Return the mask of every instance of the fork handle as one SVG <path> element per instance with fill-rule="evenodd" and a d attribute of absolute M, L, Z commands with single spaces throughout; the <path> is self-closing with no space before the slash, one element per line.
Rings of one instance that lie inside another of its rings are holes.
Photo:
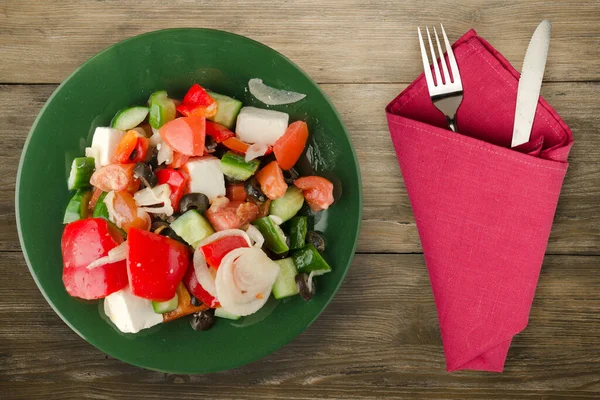
<path fill-rule="evenodd" d="M 449 125 L 450 130 L 454 131 L 452 132 L 457 132 L 457 128 L 456 117 L 450 117 L 446 116 L 448 127 Z"/>

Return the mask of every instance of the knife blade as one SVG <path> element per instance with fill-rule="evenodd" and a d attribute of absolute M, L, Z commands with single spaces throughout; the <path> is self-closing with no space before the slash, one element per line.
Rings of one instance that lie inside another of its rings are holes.
<path fill-rule="evenodd" d="M 529 141 L 539 97 L 548 51 L 551 33 L 551 20 L 543 20 L 536 29 L 531 39 L 525 55 L 521 75 L 519 80 L 512 140 L 511 147 L 515 147 Z"/>

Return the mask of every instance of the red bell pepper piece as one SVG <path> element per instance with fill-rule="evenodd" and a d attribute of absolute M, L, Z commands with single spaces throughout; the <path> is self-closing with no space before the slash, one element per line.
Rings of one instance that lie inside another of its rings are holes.
<path fill-rule="evenodd" d="M 246 154 L 247 151 L 250 145 L 242 141 L 235 137 L 231 137 L 223 141 L 222 144 L 229 149 L 235 152 L 242 154 Z"/>
<path fill-rule="evenodd" d="M 200 247 L 208 265 L 218 270 L 218 268 L 224 256 L 231 251 L 238 248 L 245 247 L 250 247 L 245 239 L 242 236 L 235 235 L 231 236 L 228 236 Z"/>
<path fill-rule="evenodd" d="M 206 134 L 212 137 L 217 143 L 221 143 L 230 138 L 234 137 L 235 135 L 233 132 L 224 126 L 214 122 L 210 121 L 206 121 Z"/>
<path fill-rule="evenodd" d="M 215 115 L 217 111 L 217 104 L 213 98 L 198 84 L 193 84 L 185 96 L 182 103 L 177 106 L 177 111 L 186 116 L 194 116 L 211 117 Z"/>
<path fill-rule="evenodd" d="M 108 252 L 123 242 L 123 238 L 109 222 L 101 218 L 92 218 L 73 222 L 67 225 L 63 233 L 62 240 L 63 272 L 63 282 L 68 293 L 72 296 L 89 300 L 103 298 L 127 286 L 128 280 L 126 265 L 125 261 L 107 264 L 90 269 L 86 266 L 102 257 L 107 256 Z"/>
<path fill-rule="evenodd" d="M 158 184 L 168 184 L 171 190 L 170 200 L 172 206 L 175 211 L 177 211 L 179 207 L 179 203 L 182 196 L 187 183 L 187 177 L 182 172 L 171 169 L 166 168 L 157 171 L 156 174 Z"/>
<path fill-rule="evenodd" d="M 138 132 L 134 130 L 129 130 L 120 141 L 116 151 L 116 161 L 123 164 L 142 162 L 145 160 L 147 152 L 149 146 L 149 142 L 147 138 L 139 136 Z"/>
<path fill-rule="evenodd" d="M 127 269 L 131 289 L 133 294 L 140 297 L 157 301 L 167 301 L 174 297 L 177 287 L 185 274 L 190 260 L 190 254 L 187 246 L 175 240 L 154 233 L 132 228 L 128 235 L 128 246 Z"/>
<path fill-rule="evenodd" d="M 212 308 L 219 307 L 220 305 L 212 295 L 206 291 L 198 281 L 195 272 L 193 265 L 190 265 L 183 279 L 184 284 L 191 294 L 203 303 Z"/>

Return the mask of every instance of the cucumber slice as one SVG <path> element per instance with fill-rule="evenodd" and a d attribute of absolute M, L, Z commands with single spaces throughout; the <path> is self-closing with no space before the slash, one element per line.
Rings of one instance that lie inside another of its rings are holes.
<path fill-rule="evenodd" d="M 251 223 L 259 229 L 265 240 L 265 246 L 276 254 L 281 254 L 287 252 L 289 248 L 286 242 L 286 236 L 282 230 L 269 216 L 257 219 Z"/>
<path fill-rule="evenodd" d="M 95 169 L 95 161 L 93 157 L 78 157 L 73 160 L 70 173 L 68 180 L 68 189 L 71 190 L 89 187 L 91 186 L 89 181 Z"/>
<path fill-rule="evenodd" d="M 155 313 L 162 314 L 170 312 L 174 310 L 178 307 L 178 296 L 176 293 L 175 296 L 171 299 L 167 301 L 160 302 L 156 301 L 152 301 L 152 305 Z"/>
<path fill-rule="evenodd" d="M 289 221 L 287 225 L 290 239 L 290 250 L 297 250 L 303 248 L 306 243 L 306 237 L 308 229 L 308 217 L 304 216 L 296 216 Z"/>
<path fill-rule="evenodd" d="M 321 275 L 330 272 L 331 268 L 314 246 L 313 244 L 308 244 L 303 248 L 292 253 L 292 258 L 298 271 L 308 273 L 313 272 L 317 275 Z"/>
<path fill-rule="evenodd" d="M 197 210 L 189 210 L 174 221 L 170 226 L 173 231 L 182 238 L 190 245 L 195 248 L 199 243 L 199 242 L 216 232 L 206 218 L 201 215 Z"/>
<path fill-rule="evenodd" d="M 244 156 L 238 154 L 230 151 L 226 152 L 221 159 L 221 167 L 223 174 L 232 179 L 239 181 L 244 181 L 250 178 L 258 169 L 260 165 L 260 161 L 256 159 L 246 163 Z"/>
<path fill-rule="evenodd" d="M 231 130 L 234 126 L 238 115 L 243 105 L 242 102 L 231 97 L 208 91 L 206 92 L 217 102 L 217 112 L 214 117 L 207 118 L 210 120 L 225 126 Z"/>
<path fill-rule="evenodd" d="M 298 294 L 298 289 L 295 278 L 298 272 L 292 258 L 286 258 L 281 260 L 275 261 L 280 266 L 280 271 L 272 288 L 272 292 L 275 298 L 276 299 L 280 299 Z"/>
<path fill-rule="evenodd" d="M 217 317 L 232 320 L 237 320 L 241 318 L 240 316 L 236 315 L 224 310 L 222 307 L 220 307 L 215 309 L 215 311 L 214 315 Z"/>
<path fill-rule="evenodd" d="M 87 218 L 88 214 L 88 207 L 89 201 L 92 195 L 91 189 L 79 189 L 70 200 L 65 211 L 63 220 L 63 224 L 67 224 L 74 221 Z"/>
<path fill-rule="evenodd" d="M 128 108 L 119 111 L 115 116 L 111 122 L 111 127 L 122 130 L 129 130 L 134 128 L 144 121 L 147 116 L 149 112 L 149 108 L 141 106 L 136 106 Z"/>
<path fill-rule="evenodd" d="M 107 207 L 104 201 L 105 198 L 108 193 L 107 192 L 103 192 L 99 197 L 95 205 L 92 216 L 94 218 L 102 218 L 108 220 L 109 220 L 109 215 Z"/>
<path fill-rule="evenodd" d="M 158 129 L 171 120 L 175 119 L 176 115 L 176 107 L 173 101 L 167 97 L 167 92 L 163 90 L 164 91 L 159 91 L 152 94 L 149 99 L 149 123 L 153 128 Z"/>
<path fill-rule="evenodd" d="M 274 215 L 280 218 L 284 222 L 295 216 L 302 207 L 304 202 L 304 197 L 302 191 L 295 186 L 290 186 L 283 197 L 272 201 L 270 207 L 270 215 Z"/>

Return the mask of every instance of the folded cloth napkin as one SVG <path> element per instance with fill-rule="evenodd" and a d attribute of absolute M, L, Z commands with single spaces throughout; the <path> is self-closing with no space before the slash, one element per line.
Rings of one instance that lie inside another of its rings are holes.
<path fill-rule="evenodd" d="M 546 101 L 540 98 L 529 143 L 510 149 L 519 73 L 488 43 L 471 30 L 453 45 L 463 84 L 464 98 L 457 114 L 458 133 L 447 130 L 445 117 L 431 102 L 423 74 L 386 107 L 388 124 L 416 221 L 437 309 L 448 372 L 466 369 L 502 372 L 512 337 L 526 327 L 563 180 L 568 166 L 567 157 L 573 141 L 571 131 Z"/>

